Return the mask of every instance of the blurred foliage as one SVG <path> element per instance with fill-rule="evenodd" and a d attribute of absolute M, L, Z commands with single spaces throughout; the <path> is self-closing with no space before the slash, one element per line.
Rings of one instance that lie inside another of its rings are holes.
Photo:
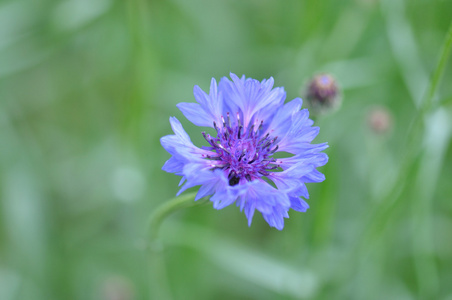
<path fill-rule="evenodd" d="M 210 1 L 82 0 L 4 0 L 0 2 L 0 181 L 0 300 L 28 299 L 152 299 L 154 285 L 149 279 L 156 276 L 166 282 L 173 299 L 452 299 L 452 148 L 450 144 L 452 120 L 452 71 L 450 59 L 434 97 L 434 105 L 425 111 L 421 109 L 452 15 L 452 0 L 325 0 L 311 1 L 289 0 Z M 196 144 L 202 143 L 202 134 L 177 111 L 176 103 L 193 101 L 192 88 L 196 84 L 207 90 L 211 77 L 227 76 L 230 71 L 259 79 L 274 77 L 277 86 L 285 86 L 289 100 L 298 96 L 309 78 L 322 71 L 334 74 L 343 89 L 343 105 L 337 113 L 316 119 L 321 130 L 316 142 L 328 141 L 330 161 L 321 171 L 327 175 L 325 183 L 309 185 L 311 208 L 304 214 L 292 212 L 282 232 L 270 228 L 257 213 L 250 229 L 244 216 L 234 205 L 218 212 L 209 205 L 182 210 L 165 221 L 160 235 L 164 260 L 160 270 L 149 267 L 145 250 L 147 217 L 157 206 L 175 195 L 179 178 L 160 170 L 168 155 L 159 144 L 159 137 L 171 133 L 168 117 L 174 115 L 180 119 Z M 391 127 L 383 133 L 373 132 L 367 119 L 377 105 L 391 113 Z"/>

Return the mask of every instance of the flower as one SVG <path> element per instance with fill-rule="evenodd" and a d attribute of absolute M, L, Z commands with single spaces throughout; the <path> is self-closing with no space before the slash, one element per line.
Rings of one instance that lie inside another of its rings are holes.
<path fill-rule="evenodd" d="M 244 211 L 250 227 L 255 210 L 260 212 L 269 225 L 280 230 L 284 228 L 284 218 L 288 218 L 288 209 L 304 212 L 310 207 L 301 197 L 308 199 L 309 195 L 305 183 L 323 181 L 326 177 L 315 168 L 325 165 L 329 156 L 320 152 L 328 147 L 327 143 L 317 144 L 310 144 L 319 132 L 319 127 L 312 127 L 313 121 L 309 119 L 308 109 L 301 110 L 302 100 L 297 98 L 285 104 L 286 93 L 282 87 L 273 88 L 273 78 L 261 82 L 244 76 L 240 78 L 230 73 L 232 81 L 225 77 L 218 83 L 212 78 L 209 95 L 198 86 L 194 86 L 194 95 L 197 103 L 181 103 L 177 105 L 188 120 L 198 126 L 213 128 L 216 132 L 216 137 L 202 131 L 202 133 L 209 146 L 195 147 L 179 121 L 174 116 L 169 119 L 175 135 L 162 136 L 161 144 L 172 156 L 163 166 L 163 170 L 183 177 L 179 185 L 184 184 L 178 194 L 191 187 L 201 185 L 195 200 L 209 195 L 215 209 L 221 209 L 234 203 Z"/>
<path fill-rule="evenodd" d="M 332 75 L 328 74 L 320 74 L 313 77 L 309 83 L 307 87 L 306 94 L 306 98 L 310 107 L 317 113 L 324 113 L 328 111 L 333 111 L 338 108 L 341 103 L 340 89 L 339 88 L 336 81 Z"/>

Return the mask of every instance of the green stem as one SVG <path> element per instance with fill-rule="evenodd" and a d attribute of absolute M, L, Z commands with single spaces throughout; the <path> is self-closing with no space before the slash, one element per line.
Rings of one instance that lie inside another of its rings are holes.
<path fill-rule="evenodd" d="M 164 254 L 160 245 L 157 240 L 159 229 L 162 223 L 169 215 L 178 210 L 188 207 L 199 205 L 206 203 L 208 198 L 203 198 L 197 201 L 194 201 L 196 193 L 190 193 L 169 200 L 160 205 L 151 215 L 149 219 L 148 228 L 149 231 L 147 248 L 148 250 L 148 265 L 150 284 L 149 283 L 151 299 L 168 300 L 172 299 L 169 282 L 167 280 L 167 274 Z"/>
<path fill-rule="evenodd" d="M 373 211 L 359 238 L 353 251 L 351 251 L 349 258 L 346 262 L 348 263 L 360 256 L 360 253 L 367 252 L 378 242 L 393 219 L 399 215 L 404 202 L 412 198 L 410 197 L 405 197 L 408 188 L 406 183 L 411 181 L 406 179 L 407 175 L 416 172 L 415 167 L 415 161 L 416 157 L 422 149 L 422 142 L 419 140 L 424 132 L 423 123 L 425 115 L 432 108 L 433 99 L 440 82 L 445 67 L 452 48 L 452 23 L 451 23 L 439 56 L 439 60 L 432 74 L 428 89 L 421 105 L 408 131 L 404 151 L 405 155 L 401 162 L 398 177 L 392 187 L 390 192 L 382 199 L 381 204 L 376 211 Z M 342 277 L 342 280 L 347 280 L 352 274 Z"/>
<path fill-rule="evenodd" d="M 164 219 L 172 213 L 183 208 L 185 208 L 203 204 L 206 203 L 208 198 L 203 198 L 197 201 L 194 201 L 196 193 L 189 193 L 172 199 L 165 202 L 158 207 L 151 215 L 149 219 L 149 235 L 148 237 L 151 247 L 153 242 L 157 239 L 158 233 L 160 226 Z"/>
<path fill-rule="evenodd" d="M 407 136 L 407 144 L 405 149 L 407 150 L 406 160 L 410 163 L 412 156 L 416 154 L 418 147 L 420 136 L 423 132 L 424 118 L 427 112 L 430 111 L 433 105 L 433 100 L 446 66 L 452 47 L 452 22 L 451 22 L 442 47 L 440 53 L 438 62 L 430 78 L 429 86 L 421 104 L 421 106 L 416 115 L 409 129 Z"/>
<path fill-rule="evenodd" d="M 439 102 L 440 105 L 443 106 L 447 106 L 452 105 L 452 96 L 449 97 L 444 99 Z"/>
<path fill-rule="evenodd" d="M 430 194 L 421 196 L 421 191 L 416 191 L 426 180 L 422 177 L 426 172 L 421 169 L 418 172 L 418 182 L 414 188 L 416 192 L 414 196 L 414 203 L 412 204 L 413 212 L 413 231 L 417 234 L 417 238 L 413 239 L 414 261 L 416 274 L 420 293 L 423 298 L 430 298 L 438 293 L 438 272 L 434 261 L 428 254 L 431 243 L 431 226 L 428 226 L 431 222 L 430 218 L 431 200 Z M 440 53 L 438 62 L 431 77 L 430 83 L 419 113 L 421 119 L 432 107 L 435 94 L 441 81 L 442 76 L 452 49 L 452 22 L 451 22 L 442 47 Z M 440 169 L 439 166 L 435 173 L 437 174 Z M 436 175 L 429 173 L 429 177 Z M 432 190 L 434 185 L 432 182 Z"/>
<path fill-rule="evenodd" d="M 401 163 L 401 167 L 398 176 L 397 183 L 393 185 L 393 189 L 384 200 L 380 210 L 385 215 L 391 210 L 393 209 L 397 201 L 401 199 L 404 192 L 405 184 L 406 182 L 405 177 L 409 170 L 413 170 L 413 161 L 421 149 L 422 145 L 418 140 L 423 132 L 423 119 L 426 113 L 430 110 L 433 99 L 439 84 L 451 50 L 452 50 L 452 23 L 451 23 L 442 48 L 440 53 L 439 60 L 432 74 L 429 86 L 421 107 L 414 119 L 412 125 L 409 129 L 407 135 L 407 142 L 405 145 L 405 156 Z M 367 228 L 368 228 L 377 223 L 372 220 Z M 397 190 L 401 190 L 401 193 L 397 193 Z M 381 223 L 376 227 L 382 227 Z M 390 218 L 387 216 L 386 221 Z M 409 197 L 404 198 L 409 200 Z M 395 197 L 394 195 L 399 195 Z"/>
<path fill-rule="evenodd" d="M 429 109 L 433 101 L 434 96 L 438 86 L 441 80 L 442 75 L 446 66 L 450 53 L 452 49 L 452 23 L 451 21 L 444 43 L 442 47 L 437 65 L 431 77 L 430 85 L 428 91 L 424 100 L 422 110 L 425 111 Z"/>

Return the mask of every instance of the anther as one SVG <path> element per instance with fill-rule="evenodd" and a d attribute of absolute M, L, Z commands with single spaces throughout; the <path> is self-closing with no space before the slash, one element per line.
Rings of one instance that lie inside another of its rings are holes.
<path fill-rule="evenodd" d="M 267 139 L 270 133 L 268 133 L 257 143 L 260 144 Z"/>
<path fill-rule="evenodd" d="M 221 157 L 216 156 L 212 156 L 208 155 L 207 157 L 208 159 L 217 161 L 221 160 Z"/>
<path fill-rule="evenodd" d="M 274 149 L 269 152 L 269 154 L 272 154 L 278 150 L 279 146 L 278 144 Z"/>
<path fill-rule="evenodd" d="M 244 150 L 238 160 L 238 161 L 242 161 L 240 160 L 245 156 L 245 152 Z"/>
<path fill-rule="evenodd" d="M 257 160 L 257 158 L 260 156 L 258 155 L 260 154 L 256 153 L 251 161 L 248 162 L 248 164 L 250 164 Z"/>
<path fill-rule="evenodd" d="M 225 149 L 223 145 L 219 144 L 216 144 L 219 148 L 229 154 L 231 153 L 226 149 Z"/>
<path fill-rule="evenodd" d="M 202 132 L 202 134 L 206 141 L 210 143 L 210 137 L 207 133 L 206 135 L 206 132 Z"/>
<path fill-rule="evenodd" d="M 253 135 L 252 135 L 254 132 L 254 123 L 249 129 L 248 133 L 248 137 L 253 137 Z"/>

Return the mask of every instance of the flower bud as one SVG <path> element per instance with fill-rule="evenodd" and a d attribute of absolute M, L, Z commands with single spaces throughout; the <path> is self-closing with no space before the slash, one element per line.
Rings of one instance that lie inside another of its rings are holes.
<path fill-rule="evenodd" d="M 320 74 L 313 77 L 309 83 L 307 89 L 305 93 L 305 97 L 308 102 L 309 106 L 317 113 L 323 113 L 334 110 L 339 106 L 341 101 L 340 92 L 339 88 L 336 81 L 332 75 L 328 74 Z"/>
<path fill-rule="evenodd" d="M 391 129 L 392 125 L 392 118 L 390 113 L 386 108 L 382 107 L 377 107 L 372 109 L 368 115 L 368 125 L 373 132 L 377 134 L 383 134 L 387 132 Z"/>

